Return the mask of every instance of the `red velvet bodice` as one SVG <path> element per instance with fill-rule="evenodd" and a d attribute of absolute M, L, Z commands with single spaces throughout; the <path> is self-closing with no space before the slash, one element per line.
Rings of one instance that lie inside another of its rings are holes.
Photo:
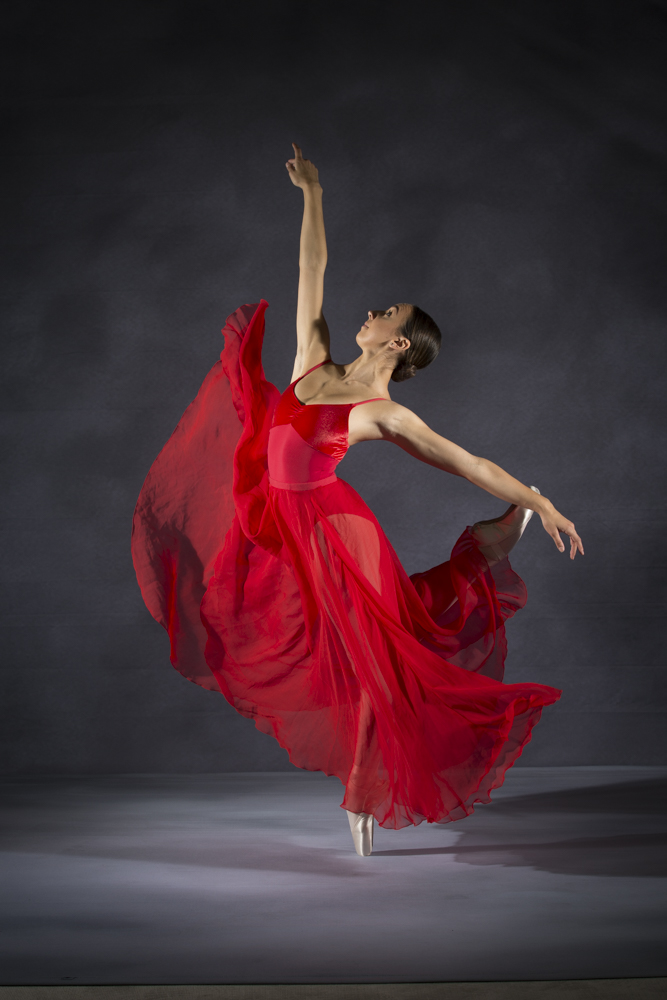
<path fill-rule="evenodd" d="M 268 442 L 268 460 L 269 482 L 275 487 L 300 490 L 310 489 L 336 481 L 335 469 L 348 450 L 348 426 L 350 410 L 361 403 L 337 404 L 303 404 L 297 398 L 294 388 L 299 380 L 321 365 L 316 365 L 289 386 L 282 395 L 275 411 Z M 378 397 L 360 402 L 367 402 L 382 398 Z"/>

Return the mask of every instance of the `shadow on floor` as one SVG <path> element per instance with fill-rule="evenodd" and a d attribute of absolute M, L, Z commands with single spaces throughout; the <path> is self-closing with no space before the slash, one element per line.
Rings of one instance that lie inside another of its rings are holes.
<path fill-rule="evenodd" d="M 479 833 L 465 833 L 457 845 L 409 850 L 376 851 L 377 856 L 399 856 L 445 854 L 458 862 L 477 866 L 500 865 L 507 867 L 527 867 L 556 874 L 623 877 L 667 877 L 667 829 L 656 832 L 654 826 L 667 816 L 667 780 L 662 778 L 527 795 L 495 802 L 491 808 L 495 826 L 501 821 L 504 832 L 522 842 L 487 844 L 465 844 L 466 839 L 479 839 Z M 634 833 L 575 837 L 554 841 L 542 841 L 545 825 L 544 818 L 556 814 L 570 820 L 586 816 L 594 818 L 598 826 L 603 815 L 609 815 L 611 829 L 620 817 L 634 816 L 639 831 Z M 541 835 L 537 843 L 530 843 L 531 832 L 538 829 Z M 651 831 L 641 832 L 642 825 L 653 827 Z"/>
<path fill-rule="evenodd" d="M 530 867 L 536 870 L 558 874 L 630 877 L 667 877 L 667 833 L 639 835 L 615 836 L 607 838 L 580 838 L 566 841 L 536 844 L 519 844 L 464 846 L 374 852 L 376 856 L 400 856 L 448 854 L 457 862 L 480 866 L 489 865 L 501 865 L 507 867 Z"/>
<path fill-rule="evenodd" d="M 514 816 L 524 812 L 595 813 L 646 815 L 667 817 L 667 777 L 658 777 L 646 779 L 540 793 L 536 793 L 499 800 L 494 803 L 494 811 Z"/>

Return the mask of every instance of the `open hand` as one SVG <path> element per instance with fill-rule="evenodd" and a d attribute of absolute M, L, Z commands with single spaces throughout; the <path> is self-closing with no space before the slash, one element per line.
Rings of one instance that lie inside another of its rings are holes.
<path fill-rule="evenodd" d="M 582 542 L 575 529 L 574 524 L 562 515 L 551 504 L 551 509 L 543 513 L 539 512 L 545 530 L 553 539 L 559 551 L 561 552 L 565 551 L 565 545 L 559 533 L 561 531 L 569 537 L 570 541 L 570 558 L 574 560 L 577 550 L 583 555 L 584 551 Z"/>
<path fill-rule="evenodd" d="M 303 158 L 301 148 L 293 142 L 292 144 L 295 154 L 294 158 L 287 161 L 286 166 L 292 182 L 295 186 L 303 188 L 312 185 L 319 184 L 318 171 L 314 164 L 309 160 Z"/>

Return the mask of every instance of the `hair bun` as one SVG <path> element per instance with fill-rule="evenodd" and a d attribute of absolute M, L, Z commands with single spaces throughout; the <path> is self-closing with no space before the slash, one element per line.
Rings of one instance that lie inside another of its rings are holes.
<path fill-rule="evenodd" d="M 408 364 L 402 361 L 393 371 L 391 376 L 392 380 L 398 382 L 406 380 L 415 376 L 418 369 L 414 364 Z"/>
<path fill-rule="evenodd" d="M 412 313 L 397 330 L 410 341 L 409 347 L 401 352 L 400 360 L 395 366 L 391 376 L 392 380 L 398 382 L 414 377 L 418 371 L 424 368 L 432 362 L 439 352 L 441 344 L 441 332 L 430 316 L 414 304 L 410 308 Z"/>

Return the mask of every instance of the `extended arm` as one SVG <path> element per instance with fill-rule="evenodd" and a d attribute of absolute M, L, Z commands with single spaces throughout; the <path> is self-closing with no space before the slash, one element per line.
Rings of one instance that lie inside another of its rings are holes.
<path fill-rule="evenodd" d="M 565 549 L 559 531 L 570 537 L 570 558 L 574 559 L 576 552 L 584 553 L 582 542 L 575 529 L 574 524 L 556 510 L 551 501 L 535 492 L 488 459 L 473 455 L 435 432 L 412 411 L 393 402 L 375 404 L 376 417 L 372 420 L 378 434 L 364 434 L 368 437 L 376 436 L 393 442 L 415 457 L 426 463 L 466 479 L 502 500 L 534 510 L 541 518 L 543 526 L 561 552 Z"/>
<path fill-rule="evenodd" d="M 322 190 L 315 165 L 303 158 L 299 147 L 294 143 L 295 157 L 286 164 L 292 182 L 303 190 L 304 208 L 301 233 L 299 266 L 300 270 L 297 309 L 297 351 L 292 379 L 298 378 L 302 373 L 330 356 L 329 331 L 322 311 L 324 278 L 327 261 L 327 252 L 322 205 Z"/>

